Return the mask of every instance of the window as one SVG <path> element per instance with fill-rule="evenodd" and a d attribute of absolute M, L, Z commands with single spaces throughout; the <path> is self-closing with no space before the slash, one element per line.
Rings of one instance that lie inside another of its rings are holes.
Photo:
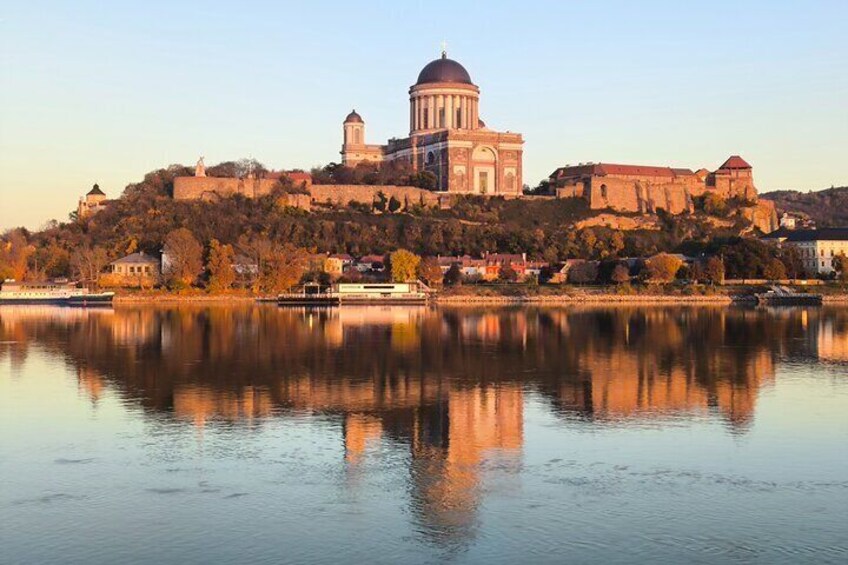
<path fill-rule="evenodd" d="M 439 110 L 438 123 L 438 127 L 445 127 L 446 120 L 445 117 L 445 108 L 440 108 Z"/>
<path fill-rule="evenodd" d="M 355 144 L 359 144 L 361 143 L 360 138 L 360 131 L 359 129 L 355 129 L 354 132 L 354 142 Z"/>
<path fill-rule="evenodd" d="M 462 109 L 457 107 L 456 112 L 455 127 L 459 128 L 463 127 L 462 120 Z"/>
<path fill-rule="evenodd" d="M 606 199 L 607 197 L 607 186 L 604 184 L 602 184 L 601 187 L 601 194 L 602 198 Z"/>

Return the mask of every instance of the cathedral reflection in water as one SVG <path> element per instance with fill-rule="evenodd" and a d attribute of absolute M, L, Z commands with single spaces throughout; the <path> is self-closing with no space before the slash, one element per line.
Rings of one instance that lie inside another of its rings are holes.
<path fill-rule="evenodd" d="M 506 466 L 521 464 L 526 394 L 545 398 L 552 411 L 576 426 L 605 426 L 631 420 L 662 423 L 663 418 L 689 416 L 722 420 L 733 433 L 743 433 L 754 419 L 759 392 L 773 383 L 778 358 L 809 357 L 832 363 L 848 363 L 848 313 L 835 309 L 758 310 L 727 308 L 583 308 L 509 309 L 347 308 L 330 311 L 283 310 L 272 307 L 232 308 L 119 308 L 113 311 L 9 306 L 0 310 L 0 359 L 8 357 L 13 366 L 22 364 L 33 347 L 60 357 L 77 372 L 80 390 L 95 403 L 108 390 L 142 407 L 149 415 L 201 427 L 218 424 L 256 425 L 288 414 L 319 413 L 340 423 L 345 463 L 351 470 L 367 462 L 369 449 L 386 445 L 407 450 L 415 514 L 431 528 L 455 534 L 472 526 L 481 497 L 481 463 L 495 459 Z"/>

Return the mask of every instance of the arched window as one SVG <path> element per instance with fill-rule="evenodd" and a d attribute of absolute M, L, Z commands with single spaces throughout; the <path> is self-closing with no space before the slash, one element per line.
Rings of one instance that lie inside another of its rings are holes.
<path fill-rule="evenodd" d="M 361 142 L 360 137 L 360 133 L 361 133 L 359 129 L 355 129 L 354 132 L 354 143 L 356 144 L 360 144 Z"/>
<path fill-rule="evenodd" d="M 604 184 L 602 184 L 601 187 L 601 194 L 602 198 L 606 199 L 608 194 L 607 191 L 607 186 Z"/>

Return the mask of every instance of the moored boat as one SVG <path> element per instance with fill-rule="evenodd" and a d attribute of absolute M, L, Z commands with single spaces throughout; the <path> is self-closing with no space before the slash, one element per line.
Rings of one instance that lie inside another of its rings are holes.
<path fill-rule="evenodd" d="M 58 305 L 81 306 L 110 305 L 115 294 L 111 292 L 93 293 L 68 281 L 18 281 L 7 278 L 0 287 L 0 305 L 19 304 L 53 304 Z"/>
<path fill-rule="evenodd" d="M 329 287 L 322 287 L 316 284 L 306 284 L 297 291 L 279 295 L 276 302 L 280 305 L 303 306 L 340 306 L 346 304 L 380 304 L 413 305 L 426 304 L 430 291 L 424 284 L 419 282 L 399 283 L 370 283 L 338 283 Z"/>

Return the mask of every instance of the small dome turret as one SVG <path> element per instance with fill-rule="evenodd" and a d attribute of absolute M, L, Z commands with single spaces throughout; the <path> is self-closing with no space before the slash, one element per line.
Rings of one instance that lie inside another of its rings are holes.
<path fill-rule="evenodd" d="M 364 123 L 364 121 L 360 115 L 353 109 L 347 116 L 344 123 Z"/>

